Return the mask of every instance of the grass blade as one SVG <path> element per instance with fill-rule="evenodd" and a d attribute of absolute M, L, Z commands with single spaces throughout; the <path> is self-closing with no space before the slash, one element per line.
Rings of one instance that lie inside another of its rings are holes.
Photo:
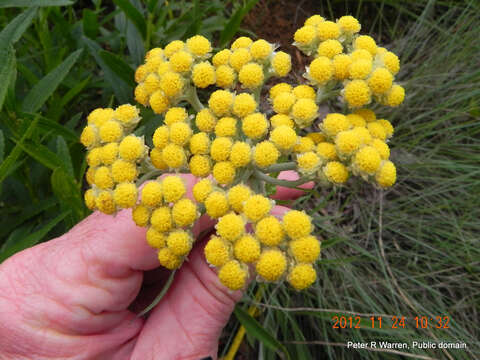
<path fill-rule="evenodd" d="M 81 197 L 80 187 L 73 177 L 68 174 L 63 168 L 58 168 L 52 173 L 51 180 L 52 189 L 60 203 L 62 211 L 63 210 L 71 209 L 71 213 L 67 223 L 68 227 L 71 227 L 83 218 L 85 209 L 82 196 Z"/>
<path fill-rule="evenodd" d="M 36 7 L 59 6 L 66 6 L 70 5 L 74 3 L 74 1 L 66 0 L 0 0 L 0 8 L 19 7 Z"/>
<path fill-rule="evenodd" d="M 63 164 L 56 154 L 43 145 L 38 143 L 34 143 L 26 139 L 23 143 L 19 142 L 16 144 L 25 152 L 37 161 L 46 167 L 54 170 L 60 167 L 63 167 Z"/>
<path fill-rule="evenodd" d="M 78 59 L 83 50 L 84 49 L 79 49 L 67 57 L 61 64 L 51 71 L 36 84 L 30 91 L 25 98 L 22 104 L 22 110 L 25 112 L 29 112 L 33 113 L 39 110 L 60 84 Z"/>
<path fill-rule="evenodd" d="M 15 69 L 16 62 L 15 53 L 12 45 L 10 44 L 5 48 L 0 48 L 0 112 L 1 110 L 12 78 L 11 74 Z"/>
<path fill-rule="evenodd" d="M 256 320 L 249 314 L 239 306 L 236 306 L 234 312 L 235 315 L 240 322 L 245 328 L 247 333 L 252 336 L 256 338 L 260 341 L 267 347 L 272 350 L 283 353 L 290 360 L 290 356 L 285 346 L 281 343 L 275 338 Z"/>
<path fill-rule="evenodd" d="M 233 37 L 237 32 L 240 26 L 241 22 L 247 13 L 256 5 L 259 0 L 248 0 L 246 4 L 238 8 L 225 26 L 223 30 L 220 35 L 220 47 L 224 47 Z"/>
<path fill-rule="evenodd" d="M 108 66 L 113 73 L 114 73 L 131 87 L 135 87 L 134 74 L 133 70 L 123 59 L 116 55 L 107 51 L 101 50 L 99 54 L 106 66 Z"/>
<path fill-rule="evenodd" d="M 141 34 L 143 39 L 145 39 L 147 32 L 147 28 L 145 20 L 143 15 L 127 0 L 114 0 L 113 2 L 123 11 L 130 21 L 134 24 Z"/>
<path fill-rule="evenodd" d="M 13 44 L 17 42 L 21 37 L 25 31 L 30 25 L 37 12 L 37 8 L 31 8 L 15 17 L 0 33 L 0 47 L 6 46 L 9 44 Z"/>

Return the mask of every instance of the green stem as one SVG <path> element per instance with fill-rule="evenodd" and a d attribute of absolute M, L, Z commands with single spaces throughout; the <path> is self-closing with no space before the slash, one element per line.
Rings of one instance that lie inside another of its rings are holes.
<path fill-rule="evenodd" d="M 311 179 L 299 178 L 301 179 L 295 181 L 283 180 L 272 177 L 265 174 L 258 170 L 255 170 L 255 175 L 258 179 L 263 181 L 274 185 L 292 188 L 295 188 L 308 182 L 312 181 Z"/>
<path fill-rule="evenodd" d="M 154 170 L 144 174 L 144 175 L 137 180 L 136 185 L 138 187 L 148 180 L 159 176 L 164 172 L 160 170 Z"/>
<path fill-rule="evenodd" d="M 186 94 L 186 99 L 191 105 L 195 110 L 197 112 L 201 111 L 204 107 L 204 106 L 199 99 L 198 96 L 196 89 L 196 87 L 192 86 L 188 91 L 187 96 Z"/>
<path fill-rule="evenodd" d="M 263 87 L 263 84 L 257 88 L 253 91 L 253 94 L 255 99 L 258 104 L 260 103 L 261 92 Z"/>
<path fill-rule="evenodd" d="M 294 170 L 298 167 L 297 166 L 295 162 L 287 162 L 283 163 L 275 164 L 263 169 L 257 169 L 265 173 L 271 173 L 289 170 Z"/>

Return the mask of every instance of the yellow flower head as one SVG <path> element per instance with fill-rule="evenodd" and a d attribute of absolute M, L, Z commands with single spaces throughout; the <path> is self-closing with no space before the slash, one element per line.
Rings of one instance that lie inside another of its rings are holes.
<path fill-rule="evenodd" d="M 283 226 L 285 231 L 289 237 L 293 240 L 310 235 L 312 228 L 312 224 L 311 219 L 305 212 L 296 210 L 290 210 L 284 215 L 283 220 Z"/>
<path fill-rule="evenodd" d="M 251 44 L 250 48 L 250 52 L 251 54 L 253 59 L 258 60 L 264 60 L 268 58 L 268 57 L 272 52 L 272 45 L 265 40 L 263 39 L 259 39 Z"/>
<path fill-rule="evenodd" d="M 224 90 L 217 90 L 211 94 L 210 98 L 208 102 L 210 108 L 216 116 L 224 116 L 229 114 L 233 101 L 233 95 L 231 92 Z"/>
<path fill-rule="evenodd" d="M 160 182 L 156 181 L 152 181 L 147 183 L 146 183 L 142 189 L 141 194 L 141 200 L 142 204 L 151 207 L 155 207 L 159 206 L 162 202 L 163 197 L 162 192 L 162 187 Z"/>
<path fill-rule="evenodd" d="M 275 128 L 270 134 L 270 140 L 276 145 L 279 150 L 286 151 L 291 150 L 297 142 L 297 133 L 290 127 L 286 125 L 280 125 Z"/>
<path fill-rule="evenodd" d="M 215 139 L 214 139 L 211 145 L 210 150 L 210 154 L 213 160 L 218 161 L 224 161 L 228 159 L 230 155 L 232 146 L 233 146 L 233 142 L 231 138 L 225 137 L 220 137 Z"/>
<path fill-rule="evenodd" d="M 270 121 L 272 128 L 276 128 L 276 127 L 284 125 L 293 128 L 295 124 L 293 120 L 287 115 L 283 114 L 275 114 L 277 115 L 273 115 L 270 119 Z"/>
<path fill-rule="evenodd" d="M 290 270 L 287 279 L 291 286 L 297 290 L 303 290 L 311 286 L 315 282 L 316 278 L 316 273 L 312 265 L 308 264 L 297 264 Z"/>
<path fill-rule="evenodd" d="M 304 263 L 312 263 L 316 261 L 320 255 L 321 245 L 319 241 L 316 237 L 311 235 L 307 235 L 307 236 L 299 238 L 289 243 L 290 250 L 294 257 L 297 262 Z"/>
<path fill-rule="evenodd" d="M 113 109 L 109 108 L 97 108 L 90 113 L 87 118 L 87 121 L 89 125 L 93 124 L 99 127 L 103 125 L 106 122 L 113 119 L 114 115 L 115 114 Z"/>
<path fill-rule="evenodd" d="M 358 20 L 352 16 L 341 16 L 343 17 L 339 18 L 337 22 L 341 29 L 343 33 L 350 35 L 360 32 L 361 26 Z"/>
<path fill-rule="evenodd" d="M 94 178 L 94 182 L 97 187 L 101 189 L 110 189 L 113 187 L 114 183 L 111 172 L 110 168 L 105 166 L 101 166 L 103 167 L 100 167 L 96 170 Z"/>
<path fill-rule="evenodd" d="M 314 88 L 310 86 L 306 85 L 299 85 L 293 88 L 293 93 L 296 97 L 298 99 L 306 99 L 315 100 L 316 96 L 316 93 Z"/>
<path fill-rule="evenodd" d="M 294 37 L 294 41 L 300 45 L 307 46 L 311 45 L 316 41 L 317 37 L 317 30 L 315 26 L 308 25 L 300 28 L 295 32 Z"/>
<path fill-rule="evenodd" d="M 372 136 L 373 138 L 377 138 L 383 141 L 385 141 L 387 136 L 386 131 L 383 125 L 376 121 L 374 122 L 370 122 L 367 124 L 367 128 Z"/>
<path fill-rule="evenodd" d="M 291 61 L 291 56 L 283 51 L 279 51 L 275 53 L 271 62 L 275 75 L 281 77 L 285 76 L 290 72 L 292 64 Z"/>
<path fill-rule="evenodd" d="M 164 267 L 170 270 L 173 270 L 179 267 L 182 263 L 182 259 L 178 256 L 174 254 L 173 253 L 168 247 L 163 247 L 165 248 L 160 249 L 158 253 L 158 255 L 159 263 Z"/>
<path fill-rule="evenodd" d="M 252 139 L 258 139 L 263 137 L 266 133 L 268 129 L 268 121 L 262 113 L 254 113 L 245 117 L 242 122 L 242 130 L 244 134 L 248 137 Z"/>
<path fill-rule="evenodd" d="M 286 83 L 279 83 L 270 88 L 269 95 L 270 99 L 272 99 L 272 100 L 278 95 L 281 93 L 285 92 L 289 93 L 292 92 L 293 89 L 291 85 Z"/>
<path fill-rule="evenodd" d="M 169 134 L 169 129 L 167 126 L 163 125 L 163 126 L 158 127 L 155 131 L 153 135 L 153 143 L 156 148 L 162 149 L 168 144 L 170 135 Z"/>
<path fill-rule="evenodd" d="M 84 196 L 85 205 L 86 205 L 88 209 L 93 210 L 95 209 L 96 203 L 95 205 L 96 201 L 95 196 L 92 189 L 87 189 L 89 190 L 85 191 Z"/>
<path fill-rule="evenodd" d="M 252 263 L 258 260 L 260 256 L 261 249 L 259 241 L 256 238 L 249 234 L 246 234 L 243 236 L 234 243 L 233 250 L 235 258 L 244 263 Z"/>
<path fill-rule="evenodd" d="M 229 159 L 233 166 L 237 168 L 246 166 L 250 163 L 251 159 L 251 146 L 247 143 L 238 141 L 233 144 L 229 158 Z"/>
<path fill-rule="evenodd" d="M 234 50 L 242 48 L 248 48 L 254 42 L 248 37 L 238 37 L 231 45 L 231 49 Z"/>
<path fill-rule="evenodd" d="M 193 196 L 197 202 L 202 203 L 204 202 L 207 197 L 213 190 L 213 186 L 211 180 L 207 179 L 203 179 L 198 182 L 193 186 L 192 190 Z"/>
<path fill-rule="evenodd" d="M 115 204 L 120 208 L 130 208 L 136 205 L 137 197 L 137 189 L 134 183 L 121 183 L 116 186 L 113 195 Z"/>
<path fill-rule="evenodd" d="M 121 125 L 117 121 L 111 120 L 106 122 L 100 127 L 99 132 L 100 138 L 102 142 L 117 142 L 122 138 L 123 134 L 123 129 Z"/>
<path fill-rule="evenodd" d="M 175 53 L 178 51 L 183 50 L 185 45 L 183 42 L 184 41 L 176 40 L 175 40 L 166 45 L 166 46 L 164 50 L 164 55 L 168 58 L 169 58 Z"/>
<path fill-rule="evenodd" d="M 372 60 L 360 59 L 352 62 L 348 69 L 349 73 L 349 77 L 352 79 L 365 79 L 370 73 L 372 69 Z"/>
<path fill-rule="evenodd" d="M 308 69 L 308 73 L 312 80 L 316 83 L 320 84 L 324 84 L 332 78 L 334 71 L 333 63 L 329 58 L 324 56 L 320 56 L 313 60 L 310 65 Z"/>
<path fill-rule="evenodd" d="M 359 170 L 364 172 L 368 174 L 374 174 L 380 166 L 381 159 L 380 155 L 378 151 L 375 147 L 371 146 L 365 146 L 358 151 L 355 155 L 354 164 Z"/>
<path fill-rule="evenodd" d="M 372 140 L 371 145 L 372 146 L 376 148 L 379 153 L 382 160 L 388 160 L 390 156 L 390 150 L 388 145 L 383 141 L 379 139 L 376 138 Z"/>
<path fill-rule="evenodd" d="M 151 227 L 147 230 L 146 237 L 147 242 L 151 247 L 155 248 L 160 249 L 166 246 L 166 237 L 164 233 L 159 232 L 152 227 Z"/>
<path fill-rule="evenodd" d="M 90 148 L 94 146 L 98 143 L 98 137 L 96 127 L 91 126 L 87 125 L 83 130 L 80 137 L 80 141 L 85 147 Z"/>
<path fill-rule="evenodd" d="M 335 23 L 331 21 L 326 21 L 319 23 L 317 26 L 317 31 L 319 39 L 323 41 L 330 39 L 337 39 L 340 35 L 340 26 Z"/>
<path fill-rule="evenodd" d="M 190 54 L 189 52 L 183 51 L 178 51 L 172 55 L 169 62 L 172 69 L 173 70 L 177 72 L 187 72 L 191 70 L 191 67 L 193 62 L 193 58 Z"/>
<path fill-rule="evenodd" d="M 364 127 L 366 126 L 366 122 L 364 118 L 361 116 L 355 113 L 353 113 L 346 115 L 346 116 L 352 127 Z"/>
<path fill-rule="evenodd" d="M 229 62 L 232 68 L 234 68 L 238 73 L 241 69 L 241 68 L 252 60 L 252 57 L 248 49 L 244 48 L 241 48 L 234 50 L 232 54 L 230 56 Z"/>
<path fill-rule="evenodd" d="M 341 184 L 345 183 L 348 179 L 349 175 L 347 168 L 341 163 L 337 161 L 331 161 L 327 163 L 323 169 L 323 172 L 329 182 L 331 182 L 335 184 Z"/>
<path fill-rule="evenodd" d="M 166 202 L 175 202 L 184 196 L 186 192 L 186 188 L 184 183 L 182 179 L 178 176 L 168 176 L 163 179 L 162 184 L 163 195 Z"/>
<path fill-rule="evenodd" d="M 350 56 L 352 61 L 363 60 L 373 61 L 373 57 L 371 53 L 368 51 L 364 49 L 357 49 L 350 53 Z"/>
<path fill-rule="evenodd" d="M 297 160 L 297 165 L 300 172 L 307 174 L 311 174 L 316 171 L 319 167 L 321 163 L 320 158 L 315 152 L 311 151 L 310 151 L 298 155 Z"/>
<path fill-rule="evenodd" d="M 217 137 L 233 137 L 236 135 L 237 131 L 237 121 L 235 118 L 229 117 L 224 117 L 219 119 L 215 127 L 215 133 Z"/>
<path fill-rule="evenodd" d="M 259 239 L 261 243 L 267 246 L 275 246 L 280 244 L 283 240 L 285 235 L 282 225 L 278 219 L 273 216 L 267 216 L 257 222 L 255 226 L 255 236 Z"/>
<path fill-rule="evenodd" d="M 321 16 L 319 15 L 314 15 L 308 18 L 307 18 L 304 24 L 305 25 L 315 26 L 326 20 Z"/>
<path fill-rule="evenodd" d="M 189 51 L 195 55 L 201 57 L 207 55 L 212 49 L 211 44 L 209 40 L 203 36 L 199 35 L 196 35 L 186 40 L 186 45 Z"/>
<path fill-rule="evenodd" d="M 89 185 L 93 185 L 94 181 L 94 178 L 95 168 L 89 167 L 87 171 L 86 170 L 86 175 L 85 175 L 87 182 Z"/>
<path fill-rule="evenodd" d="M 192 135 L 192 130 L 189 124 L 185 122 L 175 122 L 177 123 L 173 123 L 170 127 L 169 137 L 171 142 L 175 144 L 183 146 L 184 145 L 188 143 Z"/>
<path fill-rule="evenodd" d="M 233 113 L 238 116 L 243 118 L 244 117 L 254 112 L 257 107 L 257 103 L 252 95 L 247 93 L 241 93 L 235 97 L 233 104 Z"/>
<path fill-rule="evenodd" d="M 217 232 L 222 238 L 232 242 L 235 242 L 238 238 L 244 234 L 245 226 L 245 221 L 241 216 L 231 212 L 221 217 L 216 225 Z"/>
<path fill-rule="evenodd" d="M 384 188 L 392 186 L 396 181 L 396 168 L 394 164 L 390 161 L 386 160 L 382 164 L 377 172 L 375 176 L 377 182 L 380 186 Z"/>
<path fill-rule="evenodd" d="M 216 78 L 216 85 L 219 87 L 225 88 L 229 88 L 233 86 L 236 76 L 234 69 L 228 65 L 221 65 L 216 68 L 215 74 Z"/>
<path fill-rule="evenodd" d="M 162 150 L 158 148 L 155 148 L 151 150 L 150 155 L 150 159 L 154 167 L 161 170 L 166 170 L 168 169 L 168 165 L 164 162 L 162 154 Z"/>
<path fill-rule="evenodd" d="M 242 289 L 246 285 L 246 281 L 248 277 L 248 272 L 246 268 L 242 267 L 240 263 L 235 260 L 231 260 L 221 267 L 218 276 L 221 283 L 225 286 L 231 290 L 237 290 Z"/>
<path fill-rule="evenodd" d="M 183 227 L 192 226 L 197 218 L 197 208 L 194 202 L 187 198 L 183 198 L 175 203 L 172 209 L 172 216 L 175 224 L 179 227 Z"/>
<path fill-rule="evenodd" d="M 361 139 L 362 144 L 367 145 L 372 141 L 372 137 L 370 133 L 366 127 L 356 127 L 351 130 Z"/>
<path fill-rule="evenodd" d="M 267 167 L 276 163 L 280 155 L 280 154 L 276 147 L 272 142 L 268 141 L 264 141 L 257 144 L 254 149 L 253 154 L 253 159 L 258 166 L 264 168 L 262 167 Z"/>
<path fill-rule="evenodd" d="M 232 52 L 228 49 L 223 49 L 213 56 L 212 61 L 213 65 L 216 67 L 218 67 L 222 65 L 228 65 L 229 63 L 229 59 Z"/>
<path fill-rule="evenodd" d="M 138 66 L 136 70 L 135 71 L 135 82 L 138 83 L 143 82 L 148 74 L 149 73 L 147 65 L 143 64 L 143 65 Z"/>
<path fill-rule="evenodd" d="M 137 107 L 129 104 L 125 104 L 118 106 L 115 110 L 114 116 L 118 120 L 125 126 L 130 126 L 136 124 L 140 119 L 139 115 L 139 111 Z"/>
<path fill-rule="evenodd" d="M 100 153 L 99 153 L 101 160 L 104 164 L 110 165 L 117 159 L 119 151 L 119 145 L 116 143 L 109 143 L 100 148 Z M 142 149 L 142 153 L 139 157 L 135 157 L 132 161 L 137 159 L 141 156 L 143 156 L 143 151 L 144 153 L 145 149 L 143 142 L 139 139 L 135 137 L 137 139 L 141 141 Z M 127 158 L 122 156 L 125 160 L 129 160 Z M 124 151 L 125 153 L 125 148 Z"/>
<path fill-rule="evenodd" d="M 180 74 L 173 72 L 167 72 L 163 74 L 160 80 L 160 89 L 164 92 L 166 96 L 170 98 L 179 96 L 183 92 L 184 82 Z"/>
<path fill-rule="evenodd" d="M 232 187 L 228 192 L 228 202 L 232 209 L 239 213 L 243 212 L 243 205 L 246 200 L 251 196 L 251 191 L 249 187 L 243 184 L 239 184 Z"/>
<path fill-rule="evenodd" d="M 268 214 L 272 208 L 272 204 L 270 200 L 262 195 L 257 194 L 251 196 L 244 202 L 243 207 L 243 213 L 249 220 L 253 222 L 257 222 Z"/>
<path fill-rule="evenodd" d="M 154 92 L 150 98 L 149 102 L 152 109 L 156 114 L 161 114 L 168 110 L 168 108 L 170 104 L 168 99 L 163 92 L 159 90 Z"/>
<path fill-rule="evenodd" d="M 391 88 L 393 81 L 393 76 L 387 69 L 383 68 L 378 68 L 374 70 L 368 80 L 368 83 L 373 94 L 383 94 L 387 92 Z"/>
<path fill-rule="evenodd" d="M 341 43 L 337 40 L 330 39 L 322 42 L 319 45 L 317 52 L 319 56 L 323 56 L 327 57 L 331 59 L 336 55 L 341 54 L 343 50 L 343 47 Z"/>
<path fill-rule="evenodd" d="M 356 109 L 354 112 L 354 114 L 356 114 L 360 116 L 368 123 L 368 122 L 372 122 L 376 120 L 376 116 L 374 112 L 372 110 L 362 108 L 364 109 Z"/>
<path fill-rule="evenodd" d="M 358 133 L 353 130 L 346 131 L 342 131 L 337 134 L 335 138 L 335 143 L 338 153 L 342 155 L 350 155 L 354 153 L 362 144 L 362 138 L 358 134 Z"/>
<path fill-rule="evenodd" d="M 332 143 L 326 142 L 319 142 L 321 143 L 317 144 L 316 149 L 317 153 L 322 160 L 333 160 L 337 159 L 337 155 L 335 147 Z"/>
<path fill-rule="evenodd" d="M 150 73 L 146 78 L 143 84 L 147 93 L 152 94 L 158 90 L 159 90 L 160 86 L 160 81 L 159 77 L 155 74 L 154 73 Z"/>
<path fill-rule="evenodd" d="M 360 107 L 365 105 L 371 102 L 371 92 L 366 81 L 362 80 L 353 80 L 346 85 L 344 95 L 345 99 L 350 107 Z"/>
<path fill-rule="evenodd" d="M 215 127 L 217 119 L 215 117 L 210 110 L 211 109 L 202 109 L 197 113 L 195 121 L 196 126 L 198 127 L 200 131 L 206 132 L 208 133 L 213 131 Z"/>
<path fill-rule="evenodd" d="M 359 36 L 355 39 L 354 44 L 355 49 L 363 49 L 368 51 L 371 55 L 375 55 L 377 50 L 377 46 L 375 40 L 371 37 L 367 35 L 363 35 Z"/>
<path fill-rule="evenodd" d="M 317 116 L 318 111 L 318 107 L 314 100 L 310 99 L 300 99 L 293 105 L 291 113 L 296 122 L 299 127 L 309 126 L 312 122 Z"/>
<path fill-rule="evenodd" d="M 207 61 L 196 64 L 193 68 L 192 75 L 192 80 L 196 87 L 201 88 L 205 88 L 216 83 L 216 72 L 214 67 Z"/>
<path fill-rule="evenodd" d="M 103 213 L 111 215 L 111 214 L 115 213 L 116 209 L 115 203 L 111 191 L 101 191 L 96 198 L 95 207 L 100 211 Z"/>
<path fill-rule="evenodd" d="M 349 70 L 349 68 L 352 63 L 352 58 L 349 56 L 345 54 L 340 54 L 335 56 L 334 56 L 333 60 L 334 74 L 335 78 L 339 80 L 343 80 L 347 79 L 350 75 Z"/>
<path fill-rule="evenodd" d="M 325 118 L 321 126 L 323 130 L 326 135 L 331 137 L 335 137 L 339 132 L 347 130 L 351 127 L 350 123 L 344 114 L 337 113 L 329 113 Z"/>
<path fill-rule="evenodd" d="M 389 138 L 393 135 L 394 131 L 394 127 L 392 125 L 388 120 L 384 119 L 380 119 L 380 120 L 376 121 L 381 124 L 384 128 L 385 129 L 387 138 Z"/>
<path fill-rule="evenodd" d="M 210 265 L 217 267 L 221 267 L 231 259 L 230 252 L 230 244 L 225 241 L 221 238 L 216 236 L 212 236 L 207 243 L 204 249 L 205 258 Z"/>
<path fill-rule="evenodd" d="M 297 99 L 293 93 L 286 92 L 282 92 L 273 98 L 273 109 L 276 113 L 283 114 L 287 114 L 289 113 L 291 108 Z"/>
<path fill-rule="evenodd" d="M 293 151 L 296 153 L 302 153 L 313 150 L 315 147 L 315 145 L 312 139 L 308 137 L 299 137 L 298 143 L 294 146 Z"/>
<path fill-rule="evenodd" d="M 235 168 L 230 161 L 222 161 L 216 163 L 213 168 L 213 176 L 218 183 L 222 185 L 227 185 L 233 182 L 236 173 Z"/>
<path fill-rule="evenodd" d="M 112 176 L 113 180 L 117 183 L 126 182 L 131 182 L 135 180 L 137 176 L 137 170 L 135 164 L 119 159 L 112 164 L 111 171 Z"/>
<path fill-rule="evenodd" d="M 207 214 L 212 218 L 219 218 L 226 214 L 229 210 L 229 206 L 226 194 L 222 191 L 212 191 L 207 197 L 204 203 Z"/>
<path fill-rule="evenodd" d="M 239 80 L 241 84 L 245 87 L 249 89 L 254 89 L 258 87 L 262 84 L 264 80 L 264 76 L 263 69 L 259 64 L 255 63 L 248 63 L 243 65 L 239 73 Z"/>
<path fill-rule="evenodd" d="M 395 84 L 394 84 L 386 95 L 386 99 L 385 103 L 389 106 L 394 107 L 398 106 L 403 102 L 405 95 L 405 91 L 403 87 L 399 85 Z"/>
<path fill-rule="evenodd" d="M 132 218 L 134 222 L 135 222 L 137 226 L 144 227 L 147 225 L 150 220 L 150 210 L 145 206 L 141 205 L 137 205 L 132 211 Z"/>
<path fill-rule="evenodd" d="M 190 138 L 189 147 L 192 154 L 208 154 L 209 152 L 210 144 L 210 140 L 208 136 L 205 132 L 200 132 L 195 134 Z"/>
<path fill-rule="evenodd" d="M 169 61 L 168 61 L 160 64 L 157 69 L 157 73 L 160 77 L 161 76 L 166 73 L 173 70 L 172 69 L 172 68 Z"/>
<path fill-rule="evenodd" d="M 394 75 L 396 75 L 400 69 L 400 61 L 398 57 L 392 52 L 389 52 L 389 51 L 380 56 L 386 68 Z"/>
<path fill-rule="evenodd" d="M 270 249 L 262 251 L 259 259 L 256 264 L 256 272 L 263 278 L 268 281 L 276 281 L 280 279 L 285 272 L 287 267 L 287 260 L 285 254 L 281 251 L 277 249 Z"/>
<path fill-rule="evenodd" d="M 122 140 L 118 148 L 118 151 L 121 158 L 128 161 L 136 161 L 143 157 L 146 151 L 143 139 L 138 137 L 134 135 L 129 135 Z"/>
<path fill-rule="evenodd" d="M 172 143 L 170 143 L 163 148 L 162 153 L 162 158 L 164 162 L 168 165 L 168 167 L 173 169 L 180 168 L 186 164 L 186 155 L 183 147 Z"/>
<path fill-rule="evenodd" d="M 170 231 L 173 227 L 173 223 L 171 215 L 171 209 L 167 206 L 162 206 L 164 207 L 159 207 L 154 210 L 151 215 L 150 222 L 153 227 L 158 231 L 163 233 Z"/>
<path fill-rule="evenodd" d="M 308 134 L 307 133 L 307 137 L 311 139 L 313 141 L 315 145 L 326 140 L 325 135 L 321 132 L 313 132 Z"/>

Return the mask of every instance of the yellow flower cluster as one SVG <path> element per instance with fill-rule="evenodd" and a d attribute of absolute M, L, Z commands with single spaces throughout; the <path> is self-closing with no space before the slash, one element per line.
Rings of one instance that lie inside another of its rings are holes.
<path fill-rule="evenodd" d="M 135 90 L 135 100 L 145 106 L 150 106 L 155 113 L 160 114 L 165 113 L 168 109 L 184 99 L 188 89 L 192 85 L 199 88 L 205 88 L 216 83 L 216 76 L 215 69 L 209 61 L 212 48 L 209 40 L 200 35 L 195 35 L 184 42 L 177 40 L 170 42 L 164 49 L 156 48 L 149 51 L 146 55 L 144 64 L 140 65 L 135 72 L 135 80 L 138 84 Z"/>
<path fill-rule="evenodd" d="M 291 57 L 287 53 L 280 51 L 275 51 L 275 46 L 263 39 L 254 41 L 247 37 L 240 37 L 232 43 L 230 49 L 223 49 L 213 56 L 212 61 L 215 68 L 217 86 L 226 89 L 235 87 L 237 79 L 244 88 L 252 90 L 259 88 L 270 76 L 285 76 L 291 71 Z"/>
<path fill-rule="evenodd" d="M 306 20 L 304 26 L 297 30 L 294 36 L 294 45 L 308 55 L 314 54 L 315 58 L 307 68 L 305 77 L 314 85 L 319 87 L 319 91 L 330 89 L 338 83 L 343 82 L 343 97 L 349 107 L 354 108 L 362 107 L 371 103 L 373 99 L 382 104 L 394 107 L 399 105 L 403 102 L 405 94 L 403 87 L 394 82 L 394 77 L 400 69 L 400 62 L 396 55 L 382 47 L 378 47 L 374 39 L 369 36 L 356 34 L 360 31 L 361 26 L 357 19 L 351 16 L 343 16 L 335 22 L 328 21 L 317 15 L 315 15 Z"/>
<path fill-rule="evenodd" d="M 132 210 L 132 218 L 138 226 L 147 227 L 146 239 L 149 245 L 158 250 L 158 258 L 161 265 L 171 270 L 179 267 L 192 248 L 193 240 L 191 229 L 199 215 L 196 203 L 185 196 L 186 192 L 186 187 L 182 179 L 177 176 L 168 176 L 161 180 L 152 181 L 145 184 L 141 191 L 141 202 Z"/>
<path fill-rule="evenodd" d="M 84 198 L 87 207 L 92 210 L 97 210 L 109 214 L 115 213 L 118 209 L 135 207 L 137 199 L 137 189 L 135 183 L 138 173 L 137 164 L 145 158 L 147 151 L 143 138 L 130 134 L 140 120 L 139 111 L 135 106 L 124 104 L 115 109 L 107 108 L 99 108 L 92 111 L 87 118 L 88 123 L 83 130 L 80 137 L 80 141 L 87 149 L 87 160 L 88 168 L 86 174 L 87 183 L 91 186 L 85 193 Z"/>
<path fill-rule="evenodd" d="M 218 236 L 213 236 L 208 242 L 204 250 L 206 259 L 210 265 L 219 268 L 218 276 L 222 284 L 233 290 L 242 289 L 247 283 L 249 265 L 253 265 L 257 274 L 265 281 L 273 282 L 280 281 L 286 278 L 295 289 L 301 290 L 310 286 L 316 280 L 316 273 L 312 265 L 320 254 L 320 242 L 310 234 L 313 228 L 310 218 L 303 212 L 293 210 L 286 213 L 282 222 L 270 213 L 275 202 L 259 194 L 254 194 L 249 187 L 243 184 L 234 185 L 227 193 L 220 189 L 215 189 L 213 185 L 209 180 L 205 179 L 195 185 L 193 190 L 196 200 L 204 202 L 208 215 L 219 219 L 216 228 Z M 252 234 L 246 231 L 247 224 L 251 224 L 253 230 Z"/>

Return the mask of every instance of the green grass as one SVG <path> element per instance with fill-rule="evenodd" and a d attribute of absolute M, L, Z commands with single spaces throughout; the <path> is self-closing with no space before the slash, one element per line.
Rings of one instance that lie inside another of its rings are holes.
<path fill-rule="evenodd" d="M 480 357 L 480 333 L 478 327 L 480 296 L 480 117 L 480 72 L 479 68 L 480 40 L 478 33 L 480 18 L 478 5 L 474 2 L 450 4 L 430 1 L 421 4 L 400 5 L 385 1 L 370 6 L 383 7 L 387 18 L 375 23 L 372 12 L 359 13 L 362 24 L 372 23 L 372 34 L 378 36 L 383 23 L 383 38 L 394 39 L 386 46 L 401 56 L 403 66 L 398 78 L 407 90 L 406 102 L 397 110 L 379 109 L 380 115 L 392 121 L 395 126 L 395 134 L 391 142 L 392 158 L 398 168 L 398 183 L 389 191 L 374 190 L 366 183 L 336 191 L 314 189 L 296 202 L 299 207 L 311 209 L 320 236 L 324 239 L 322 257 L 318 264 L 319 275 L 316 285 L 307 292 L 297 293 L 285 287 L 270 285 L 259 307 L 262 311 L 257 320 L 277 339 L 286 345 L 292 359 L 330 358 L 335 359 L 392 359 L 407 356 L 388 352 L 346 349 L 344 345 L 348 341 L 365 342 L 387 340 L 394 342 L 429 341 L 466 342 L 469 350 L 399 350 L 422 358 L 471 359 Z M 449 329 L 416 329 L 414 316 L 450 316 Z M 249 345 L 240 350 L 244 358 L 251 358 L 274 359 L 276 354 L 250 337 Z M 368 314 L 362 317 L 362 329 L 333 329 L 332 316 L 355 316 L 350 312 Z M 371 313 L 384 314 L 382 331 L 369 329 Z M 391 329 L 390 316 L 407 316 L 405 329 Z M 230 342 L 238 323 L 233 319 L 225 332 L 224 343 Z M 252 304 L 253 290 L 244 299 L 245 306 Z M 387 30 L 386 21 L 390 22 L 391 28 Z M 396 18 L 401 22 L 395 28 Z"/>

